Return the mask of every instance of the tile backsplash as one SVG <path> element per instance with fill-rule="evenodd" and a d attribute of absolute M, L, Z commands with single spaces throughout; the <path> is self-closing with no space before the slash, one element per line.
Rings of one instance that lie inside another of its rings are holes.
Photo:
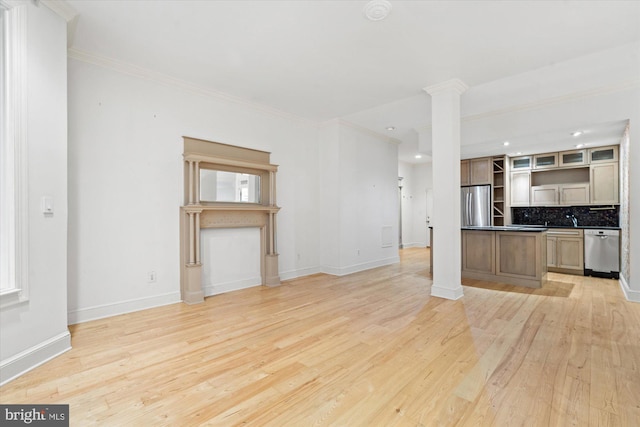
<path fill-rule="evenodd" d="M 577 219 L 579 226 L 614 227 L 620 227 L 619 216 L 619 206 L 584 206 L 562 207 L 532 207 L 512 208 L 512 224 L 536 225 L 563 226 L 572 227 L 572 220 L 566 217 L 568 215 L 574 215 Z"/>

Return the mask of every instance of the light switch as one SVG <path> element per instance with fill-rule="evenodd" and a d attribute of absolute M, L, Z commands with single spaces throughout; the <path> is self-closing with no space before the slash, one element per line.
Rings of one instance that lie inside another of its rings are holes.
<path fill-rule="evenodd" d="M 53 206 L 53 198 L 50 196 L 43 196 L 41 200 L 41 203 L 42 213 L 46 215 L 51 215 L 54 213 Z"/>

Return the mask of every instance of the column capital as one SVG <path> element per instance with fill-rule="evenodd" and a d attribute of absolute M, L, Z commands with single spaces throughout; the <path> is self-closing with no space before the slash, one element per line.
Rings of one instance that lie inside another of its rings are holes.
<path fill-rule="evenodd" d="M 425 87 L 423 90 L 427 92 L 431 96 L 445 92 L 453 91 L 458 93 L 459 95 L 465 92 L 469 88 L 466 84 L 459 79 L 452 79 Z"/>

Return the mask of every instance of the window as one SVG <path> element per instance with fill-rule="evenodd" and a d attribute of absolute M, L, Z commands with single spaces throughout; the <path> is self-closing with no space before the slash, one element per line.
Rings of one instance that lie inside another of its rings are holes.
<path fill-rule="evenodd" d="M 25 127 L 26 111 L 26 12 L 26 5 L 12 7 L 0 0 L 0 51 L 2 68 L 0 72 L 0 112 L 1 116 L 0 173 L 0 304 L 4 306 L 28 299 L 28 286 L 27 245 L 28 241 L 27 214 L 27 152 Z"/>

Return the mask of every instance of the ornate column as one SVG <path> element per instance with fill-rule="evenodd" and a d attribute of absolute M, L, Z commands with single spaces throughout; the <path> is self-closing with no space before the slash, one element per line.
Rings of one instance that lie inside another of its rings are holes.
<path fill-rule="evenodd" d="M 185 267 L 185 279 L 183 283 L 182 296 L 183 301 L 188 304 L 196 304 L 204 301 L 204 295 L 201 282 L 202 266 L 200 259 L 200 216 L 202 209 L 187 207 L 183 209 L 184 222 L 186 222 L 186 238 L 184 243 L 187 248 L 187 257 Z"/>
<path fill-rule="evenodd" d="M 461 80 L 455 79 L 423 88 L 432 97 L 432 135 L 433 177 L 438 183 L 433 190 L 433 204 L 435 208 L 433 215 L 433 242 L 432 246 L 435 250 L 433 254 L 433 282 L 430 295 L 455 300 L 463 297 L 463 289 L 461 283 L 461 245 L 460 212 L 460 96 L 468 88 Z"/>
<path fill-rule="evenodd" d="M 269 240 L 267 250 L 268 252 L 265 257 L 265 284 L 268 286 L 276 286 L 280 284 L 279 270 L 278 265 L 278 256 L 276 242 L 276 215 L 277 213 L 275 171 L 270 171 L 269 174 L 269 204 L 271 209 L 268 216 L 268 231 L 267 235 Z"/>

